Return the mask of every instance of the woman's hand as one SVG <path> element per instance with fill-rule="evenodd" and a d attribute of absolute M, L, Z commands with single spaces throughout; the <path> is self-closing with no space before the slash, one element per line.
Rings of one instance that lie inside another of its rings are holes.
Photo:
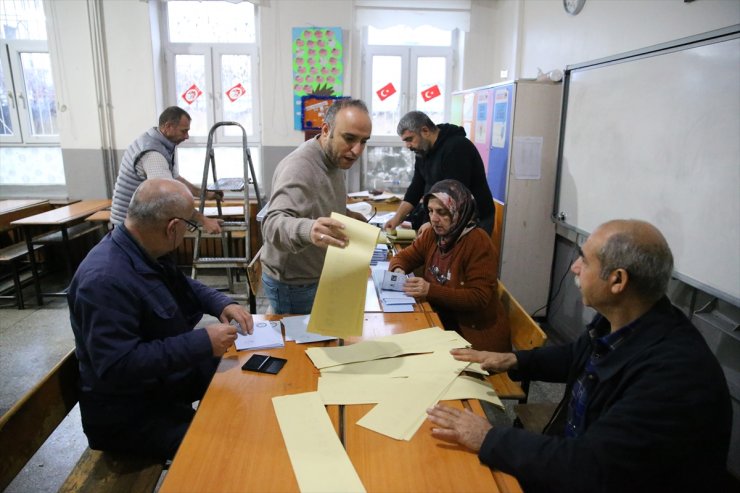
<path fill-rule="evenodd" d="M 424 297 L 428 294 L 430 283 L 420 277 L 412 277 L 407 279 L 404 285 L 404 293 L 409 296 L 416 298 L 420 298 Z"/>

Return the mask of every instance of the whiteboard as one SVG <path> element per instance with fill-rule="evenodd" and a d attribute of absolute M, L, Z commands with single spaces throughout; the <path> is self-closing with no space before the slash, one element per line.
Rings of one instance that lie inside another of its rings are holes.
<path fill-rule="evenodd" d="M 725 31 L 731 34 L 626 57 L 568 68 L 560 148 L 558 196 L 555 213 L 565 225 L 589 234 L 604 221 L 619 218 L 643 219 L 655 224 L 665 235 L 673 252 L 676 277 L 736 304 L 740 304 L 740 40 L 736 26 Z"/>

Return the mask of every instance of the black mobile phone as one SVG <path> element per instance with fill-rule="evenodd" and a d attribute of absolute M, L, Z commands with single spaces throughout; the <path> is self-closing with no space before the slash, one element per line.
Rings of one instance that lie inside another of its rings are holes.
<path fill-rule="evenodd" d="M 253 354 L 242 367 L 242 370 L 252 371 L 264 373 L 276 374 L 280 371 L 287 361 L 286 359 L 274 357 L 266 355 Z"/>

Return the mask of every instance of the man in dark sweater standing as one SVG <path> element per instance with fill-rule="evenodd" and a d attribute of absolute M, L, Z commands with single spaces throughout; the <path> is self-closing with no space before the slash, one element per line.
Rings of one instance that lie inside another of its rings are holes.
<path fill-rule="evenodd" d="M 467 137 L 464 128 L 450 124 L 435 125 L 425 113 L 418 111 L 411 111 L 402 117 L 396 131 L 407 147 L 417 154 L 413 178 L 401 204 L 393 218 L 385 224 L 385 229 L 395 229 L 419 204 L 420 200 L 436 182 L 446 179 L 454 179 L 464 184 L 471 192 L 476 200 L 478 224 L 490 234 L 493 228 L 495 210 L 491 193 L 488 186 L 483 162 L 477 149 Z M 412 226 L 416 229 L 428 221 L 427 212 L 419 209 L 412 219 Z"/>

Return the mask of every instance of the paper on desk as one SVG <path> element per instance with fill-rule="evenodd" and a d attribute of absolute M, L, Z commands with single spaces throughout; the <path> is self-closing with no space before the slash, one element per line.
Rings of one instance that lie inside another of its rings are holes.
<path fill-rule="evenodd" d="M 332 213 L 331 217 L 345 224 L 343 232 L 349 239 L 348 245 L 344 248 L 329 246 L 320 278 L 307 332 L 340 337 L 361 336 L 362 332 L 367 274 L 367 270 L 378 236 L 379 228 L 340 214 Z"/>
<path fill-rule="evenodd" d="M 396 273 L 396 272 L 384 271 L 381 287 L 382 290 L 402 291 L 408 276 L 406 274 Z"/>
<path fill-rule="evenodd" d="M 397 356 L 414 353 L 426 353 L 433 352 L 439 348 L 461 347 L 470 347 L 470 343 L 453 331 L 445 331 L 438 327 L 432 327 L 405 333 L 392 335 L 364 341 L 342 347 L 308 348 L 306 353 L 316 367 L 320 369 L 341 364 L 353 363 Z"/>
<path fill-rule="evenodd" d="M 364 311 L 366 312 L 381 312 L 383 311 L 380 304 L 372 279 L 367 279 L 366 295 Z"/>
<path fill-rule="evenodd" d="M 385 398 L 378 403 L 373 409 L 359 420 L 356 424 L 398 440 L 410 440 L 426 418 L 426 410 L 438 402 L 452 384 L 453 381 L 466 366 L 466 362 L 457 361 L 448 353 L 433 353 L 436 360 L 434 364 L 434 371 L 413 375 L 405 379 L 403 384 L 393 387 Z"/>
<path fill-rule="evenodd" d="M 415 239 L 417 235 L 416 231 L 412 229 L 398 228 L 393 230 L 387 235 L 391 240 L 400 241 L 411 241 Z"/>
<path fill-rule="evenodd" d="M 382 289 L 382 282 L 388 270 L 389 265 L 389 261 L 380 261 L 371 267 L 371 276 L 373 280 L 377 294 L 384 312 L 388 313 L 405 312 L 414 312 L 415 299 L 407 296 L 403 293 Z M 402 301 L 397 298 L 404 297 Z M 389 298 L 395 298 L 392 300 Z"/>
<path fill-rule="evenodd" d="M 235 344 L 237 351 L 251 349 L 263 349 L 280 347 L 284 347 L 284 343 L 280 327 L 280 323 L 275 321 L 255 322 L 254 327 L 253 334 L 249 335 L 243 335 L 237 332 L 237 337 Z"/>
<path fill-rule="evenodd" d="M 404 384 L 405 377 L 389 375 L 343 373 L 323 371 L 318 381 L 318 391 L 325 405 L 375 404 L 388 397 L 389 393 L 396 392 L 395 388 Z M 465 375 L 459 375 L 439 400 L 452 400 L 473 399 L 484 400 L 503 409 L 502 404 L 491 385 L 487 380 Z M 421 370 L 417 370 L 412 374 L 423 374 Z"/>
<path fill-rule="evenodd" d="M 366 219 L 371 217 L 373 213 L 373 206 L 366 202 L 355 202 L 357 203 L 347 204 L 347 209 L 354 212 L 362 214 Z"/>
<path fill-rule="evenodd" d="M 355 198 L 365 198 L 370 196 L 370 194 L 368 190 L 364 190 L 364 191 L 355 192 L 351 192 L 347 194 L 348 197 Z"/>
<path fill-rule="evenodd" d="M 333 376 L 338 374 L 345 375 L 374 375 L 392 378 L 400 378 L 426 372 L 433 368 L 436 358 L 433 351 L 429 353 L 408 355 L 339 365 L 323 368 L 320 371 L 322 376 L 327 375 Z M 441 352 L 449 353 L 449 348 L 443 345 L 434 350 Z"/>
<path fill-rule="evenodd" d="M 294 341 L 299 344 L 318 342 L 337 339 L 335 337 L 309 333 L 306 331 L 310 319 L 310 315 L 303 315 L 301 316 L 297 316 L 283 317 L 281 320 L 285 329 L 286 341 Z"/>
<path fill-rule="evenodd" d="M 486 380 L 465 375 L 459 375 L 453 382 L 450 388 L 448 388 L 441 400 L 477 399 L 482 401 L 486 401 L 494 405 L 503 410 L 504 408 L 503 404 L 497 395 L 491 384 Z"/>
<path fill-rule="evenodd" d="M 301 492 L 325 492 L 329 493 L 360 492 L 366 491 L 335 431 L 327 412 L 317 392 L 305 393 L 274 397 L 272 401 L 278 421 L 298 484 Z"/>
<path fill-rule="evenodd" d="M 370 220 L 370 223 L 382 228 L 385 224 L 387 222 L 394 217 L 395 213 L 393 212 L 387 212 L 389 213 L 378 214 Z"/>

